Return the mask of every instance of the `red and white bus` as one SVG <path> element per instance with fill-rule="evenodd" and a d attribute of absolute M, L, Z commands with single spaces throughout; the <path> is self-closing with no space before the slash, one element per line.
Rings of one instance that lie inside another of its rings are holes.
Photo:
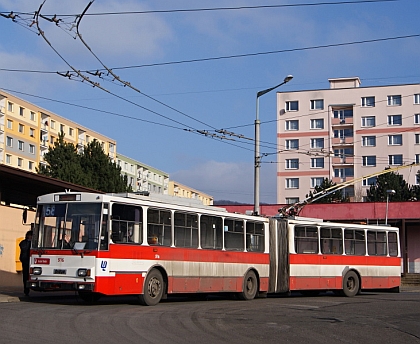
<path fill-rule="evenodd" d="M 113 195 L 73 192 L 66 192 L 39 196 L 32 248 L 29 287 L 34 290 L 76 290 L 83 300 L 95 301 L 102 295 L 137 295 L 143 305 L 154 305 L 169 294 L 235 292 L 241 299 L 252 299 L 259 295 L 288 292 L 294 290 L 313 294 L 325 290 L 332 290 L 352 297 L 362 289 L 385 289 L 398 290 L 400 283 L 400 257 L 398 228 L 374 226 L 326 223 L 321 220 L 269 218 L 227 212 L 221 208 L 205 206 L 200 203 L 173 197 L 161 197 L 132 194 Z"/>

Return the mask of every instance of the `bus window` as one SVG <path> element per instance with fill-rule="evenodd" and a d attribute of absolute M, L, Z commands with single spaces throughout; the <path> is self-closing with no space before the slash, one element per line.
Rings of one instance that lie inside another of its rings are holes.
<path fill-rule="evenodd" d="M 122 204 L 113 204 L 112 209 L 112 241 L 115 243 L 136 243 L 141 244 L 143 236 L 142 233 L 142 208 L 138 206 L 134 206 Z"/>
<path fill-rule="evenodd" d="M 174 217 L 174 231 L 175 247 L 183 247 L 198 248 L 198 220 L 197 215 L 189 214 L 187 213 L 175 212 Z"/>
<path fill-rule="evenodd" d="M 394 257 L 398 256 L 398 246 L 397 233 L 393 232 L 388 232 L 388 239 L 389 255 Z"/>
<path fill-rule="evenodd" d="M 314 254 L 318 254 L 318 232 L 317 227 L 305 226 L 295 226 L 294 230 L 295 236 L 295 253 Z"/>
<path fill-rule="evenodd" d="M 362 230 L 345 229 L 344 231 L 345 249 L 345 253 L 348 255 L 358 255 L 363 256 L 366 254 L 365 237 L 365 232 Z"/>
<path fill-rule="evenodd" d="M 204 249 L 222 249 L 223 226 L 223 222 L 221 217 L 202 215 L 200 218 L 201 243 L 201 247 Z"/>
<path fill-rule="evenodd" d="M 321 253 L 326 254 L 343 254 L 342 235 L 342 228 L 329 228 L 321 227 Z"/>
<path fill-rule="evenodd" d="M 373 231 L 368 231 L 367 234 L 368 250 L 368 254 L 371 255 L 381 255 L 379 256 L 387 255 L 386 233 L 387 232 Z"/>
<path fill-rule="evenodd" d="M 166 210 L 160 209 L 148 209 L 147 222 L 148 220 L 147 227 L 148 231 L 147 235 L 148 239 L 148 243 L 151 245 L 158 245 L 171 246 L 171 212 Z"/>
<path fill-rule="evenodd" d="M 228 250 L 236 250 L 240 251 L 244 250 L 244 227 L 243 220 L 239 220 L 225 219 L 224 223 L 224 227 L 225 249 Z"/>
<path fill-rule="evenodd" d="M 258 252 L 264 252 L 264 225 L 263 223 L 247 221 L 246 224 L 246 243 L 247 251 Z"/>

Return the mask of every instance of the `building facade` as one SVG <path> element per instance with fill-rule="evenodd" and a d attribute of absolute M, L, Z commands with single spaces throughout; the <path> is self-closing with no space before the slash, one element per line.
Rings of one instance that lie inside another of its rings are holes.
<path fill-rule="evenodd" d="M 194 199 L 201 201 L 204 205 L 213 205 L 213 201 L 214 201 L 213 197 L 204 193 L 184 185 L 174 181 L 170 181 L 169 184 L 169 195 L 179 197 Z"/>
<path fill-rule="evenodd" d="M 65 141 L 73 143 L 81 151 L 85 145 L 95 139 L 100 142 L 105 153 L 113 160 L 115 160 L 116 154 L 116 141 L 85 127 L 5 92 L 0 90 L 0 163 L 28 171 L 34 172 L 39 163 L 44 163 L 43 157 L 48 150 L 49 146 L 54 144 L 57 139 L 60 132 L 65 134 Z"/>
<path fill-rule="evenodd" d="M 294 203 L 302 199 L 326 178 L 330 179 L 337 184 L 362 177 L 362 181 L 345 188 L 343 193 L 356 201 L 363 201 L 367 190 L 377 179 L 368 176 L 386 168 L 420 162 L 420 84 L 411 84 L 369 87 L 360 87 L 361 83 L 358 77 L 329 79 L 330 88 L 326 89 L 277 93 L 277 146 L 278 150 L 277 163 L 277 204 Z M 398 171 L 410 185 L 420 184 L 416 174 L 420 167 L 415 166 Z"/>
<path fill-rule="evenodd" d="M 127 176 L 128 182 L 134 192 L 138 192 L 147 191 L 151 193 L 168 195 L 169 181 L 169 174 L 164 172 L 123 155 L 117 152 L 117 163 L 121 168 L 121 173 Z"/>

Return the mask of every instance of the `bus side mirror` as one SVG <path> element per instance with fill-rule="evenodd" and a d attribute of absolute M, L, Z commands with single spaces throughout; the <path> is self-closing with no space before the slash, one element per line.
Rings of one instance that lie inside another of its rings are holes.
<path fill-rule="evenodd" d="M 27 211 L 26 207 L 23 211 L 22 216 L 22 221 L 25 225 L 27 221 Z"/>

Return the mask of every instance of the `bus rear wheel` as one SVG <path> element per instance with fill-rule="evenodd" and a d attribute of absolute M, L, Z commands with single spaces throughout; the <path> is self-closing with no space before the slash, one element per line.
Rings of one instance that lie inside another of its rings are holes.
<path fill-rule="evenodd" d="M 245 276 L 243 283 L 243 291 L 238 295 L 240 299 L 245 300 L 250 300 L 254 299 L 257 293 L 258 289 L 258 281 L 256 276 L 255 271 L 249 270 Z"/>
<path fill-rule="evenodd" d="M 157 269 L 152 269 L 148 274 L 145 280 L 143 294 L 140 294 L 139 297 L 140 304 L 147 306 L 153 306 L 159 303 L 162 298 L 164 290 L 164 283 L 162 275 Z"/>
<path fill-rule="evenodd" d="M 354 271 L 348 271 L 344 277 L 343 282 L 343 291 L 344 295 L 348 297 L 352 297 L 356 295 L 359 291 L 360 283 L 358 276 Z"/>

